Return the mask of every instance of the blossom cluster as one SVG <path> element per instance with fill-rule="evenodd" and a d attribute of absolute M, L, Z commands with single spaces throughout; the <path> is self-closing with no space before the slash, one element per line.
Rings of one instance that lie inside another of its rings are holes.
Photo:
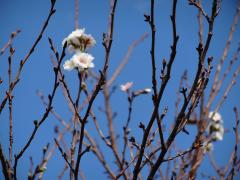
<path fill-rule="evenodd" d="M 90 54 L 86 52 L 87 49 L 95 45 L 96 43 L 95 39 L 90 35 L 89 34 L 85 34 L 85 30 L 84 28 L 82 29 L 77 29 L 71 33 L 68 37 L 64 38 L 63 43 L 62 41 L 63 46 L 66 42 L 67 43 L 67 47 L 70 52 L 74 52 L 74 54 L 70 60 L 66 60 L 63 66 L 65 70 L 71 71 L 73 69 L 77 69 L 80 71 L 82 71 L 89 68 L 93 68 L 94 67 L 94 63 L 92 62 L 94 59 L 94 57 Z"/>
<path fill-rule="evenodd" d="M 221 115 L 217 112 L 210 112 L 209 115 L 209 121 L 210 119 L 207 129 L 208 132 L 211 136 L 213 141 L 222 140 L 223 140 L 224 131 L 223 122 Z"/>
<path fill-rule="evenodd" d="M 210 138 L 210 142 L 205 143 L 203 147 L 204 149 L 203 151 L 204 153 L 209 152 L 213 150 L 213 145 L 212 141 L 219 141 L 223 140 L 224 130 L 223 121 L 221 115 L 217 112 L 210 112 L 208 116 L 209 122 L 209 123 L 207 127 L 207 132 L 209 135 L 211 139 Z"/>

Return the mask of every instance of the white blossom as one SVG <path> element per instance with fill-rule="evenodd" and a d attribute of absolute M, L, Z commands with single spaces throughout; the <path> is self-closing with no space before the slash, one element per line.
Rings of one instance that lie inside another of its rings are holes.
<path fill-rule="evenodd" d="M 75 52 L 81 51 L 81 52 L 85 51 L 86 48 L 89 48 L 95 45 L 96 43 L 95 39 L 89 34 L 85 34 L 85 30 L 84 28 L 82 29 L 77 29 L 71 33 L 68 37 L 64 38 L 63 42 L 62 40 L 62 45 L 64 45 L 67 41 L 67 46 L 70 52 L 76 51 Z"/>
<path fill-rule="evenodd" d="M 207 131 L 212 138 L 213 141 L 223 140 L 224 130 L 223 121 L 221 115 L 217 112 L 216 111 L 214 115 L 214 112 L 210 112 L 208 118 L 209 116 L 209 121 L 210 119 L 207 129 Z"/>
<path fill-rule="evenodd" d="M 75 68 L 75 65 L 73 61 L 69 60 L 65 61 L 65 63 L 63 64 L 63 68 L 66 70 L 70 71 Z"/>
<path fill-rule="evenodd" d="M 212 139 L 216 141 L 218 140 L 222 141 L 223 139 L 223 133 L 218 131 L 214 132 L 212 134 Z"/>
<path fill-rule="evenodd" d="M 83 71 L 84 69 L 93 68 L 94 66 L 93 62 L 92 62 L 94 58 L 91 54 L 80 52 L 76 52 L 78 53 L 75 53 L 71 59 L 66 61 L 65 62 L 63 66 L 65 70 L 69 70 L 69 71 L 75 68 L 76 68 L 80 71 Z"/>
<path fill-rule="evenodd" d="M 208 118 L 216 122 L 218 121 L 222 121 L 222 119 L 221 115 L 217 112 L 213 113 L 215 112 L 210 112 Z M 213 114 L 214 114 L 214 115 L 213 116 Z"/>
<path fill-rule="evenodd" d="M 93 62 L 92 62 L 94 58 L 91 54 L 79 52 L 78 52 L 72 57 L 71 61 L 72 60 L 75 66 L 76 67 L 81 71 L 85 69 L 91 68 L 95 67 L 94 66 Z"/>
<path fill-rule="evenodd" d="M 127 82 L 127 83 L 120 85 L 121 90 L 125 92 L 127 91 L 132 87 L 133 83 L 134 82 Z"/>
<path fill-rule="evenodd" d="M 146 93 L 150 93 L 151 91 L 151 89 L 149 88 L 145 88 L 144 91 Z"/>

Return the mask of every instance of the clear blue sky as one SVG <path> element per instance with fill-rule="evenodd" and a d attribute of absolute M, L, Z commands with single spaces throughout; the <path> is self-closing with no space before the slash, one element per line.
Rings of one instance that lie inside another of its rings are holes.
<path fill-rule="evenodd" d="M 56 5 L 56 13 L 50 21 L 49 25 L 34 53 L 30 58 L 23 71 L 21 80 L 14 92 L 14 110 L 13 114 L 14 122 L 14 142 L 13 149 L 16 154 L 25 143 L 33 129 L 33 120 L 40 118 L 45 109 L 36 93 L 38 89 L 46 95 L 50 93 L 54 76 L 50 59 L 51 51 L 46 37 L 51 37 L 59 51 L 61 50 L 61 42 L 68 34 L 74 30 L 74 0 L 65 1 L 57 0 Z M 0 15 L 1 19 L 0 38 L 0 48 L 6 43 L 11 32 L 19 28 L 22 32 L 15 38 L 13 46 L 16 50 L 13 60 L 13 68 L 15 74 L 20 61 L 28 51 L 39 32 L 49 10 L 50 0 L 35 1 L 31 0 L 0 0 Z M 197 11 L 194 7 L 188 5 L 187 0 L 178 2 L 177 11 L 177 31 L 180 37 L 177 52 L 176 60 L 173 66 L 172 76 L 166 89 L 160 111 L 166 106 L 170 108 L 165 120 L 167 127 L 165 133 L 167 137 L 169 130 L 169 126 L 173 119 L 174 105 L 180 77 L 184 70 L 188 69 L 189 81 L 192 82 L 197 65 L 197 53 L 195 49 L 198 44 L 198 28 L 196 19 Z M 115 31 L 110 61 L 110 76 L 120 62 L 132 41 L 136 40 L 143 34 L 150 31 L 149 25 L 144 22 L 143 14 L 149 12 L 149 0 L 119 0 L 116 11 Z M 95 58 L 95 72 L 102 67 L 104 60 L 104 49 L 101 42 L 102 38 L 102 33 L 107 31 L 109 6 L 109 0 L 79 0 L 79 28 L 86 28 L 86 32 L 93 35 L 98 44 L 90 52 Z M 133 90 L 151 87 L 150 37 L 135 48 L 128 64 L 114 84 L 118 86 L 128 81 L 134 81 Z M 169 16 L 171 12 L 171 0 L 156 0 L 156 59 L 159 73 L 162 59 L 169 57 L 172 38 L 171 24 Z M 238 90 L 240 85 L 236 84 L 226 102 L 220 110 L 223 117 L 225 126 L 231 132 L 225 134 L 223 142 L 215 144 L 214 155 L 220 165 L 226 163 L 233 148 L 234 140 L 232 128 L 235 123 L 233 111 L 233 106 L 239 106 L 240 95 Z M 223 0 L 221 12 L 216 20 L 213 38 L 208 55 L 214 57 L 214 65 L 218 61 L 222 54 L 233 18 L 237 2 L 236 0 Z M 57 136 L 53 133 L 54 125 L 60 125 L 51 114 L 39 130 L 33 142 L 20 161 L 18 168 L 18 179 L 26 179 L 29 166 L 29 155 L 33 156 L 35 164 L 40 161 L 42 153 L 41 148 L 49 142 L 53 145 L 53 137 Z M 138 98 L 134 103 L 133 116 L 131 125 L 132 133 L 140 142 L 141 135 L 138 125 L 139 121 L 147 122 L 152 109 L 151 95 Z M 127 96 L 117 88 L 111 102 L 114 111 L 118 113 L 114 123 L 117 132 L 122 134 L 122 127 L 127 117 Z M 104 178 L 103 170 L 93 155 L 87 154 L 83 159 L 83 169 L 85 174 L 89 179 Z M 56 179 L 63 166 L 64 162 L 57 150 L 48 164 L 48 168 L 43 179 Z M 8 111 L 6 110 L 0 115 L 0 141 L 4 147 L 5 155 L 8 151 Z M 54 109 L 67 121 L 72 117 L 62 96 L 62 92 L 58 91 L 54 103 Z M 96 100 L 94 110 L 98 116 L 100 126 L 106 131 L 106 123 L 105 118 L 98 108 L 103 105 L 101 94 Z M 76 93 L 78 84 L 75 72 L 66 72 L 66 79 L 71 89 L 72 94 Z M 0 59 L 0 77 L 7 82 L 7 52 Z M 240 27 L 238 24 L 227 60 L 233 56 L 240 38 Z M 189 147 L 195 130 L 190 129 L 191 137 L 182 134 L 177 139 L 181 147 Z M 204 163 L 200 170 L 212 174 L 213 171 L 208 163 Z M 0 100 L 4 96 L 7 86 L 5 82 L 0 87 Z M 90 133 L 96 135 L 92 122 L 86 126 Z M 210 12 L 210 1 L 204 1 L 205 11 Z M 206 38 L 207 26 L 205 21 L 204 37 Z M 110 155 L 107 159 L 111 164 L 113 160 Z M 107 148 L 103 148 L 104 152 L 111 153 Z M 69 134 L 66 138 L 70 146 Z M 239 60 L 233 69 L 240 65 Z M 65 59 L 70 58 L 69 53 Z M 0 179 L 3 177 L 0 171 Z M 228 83 L 230 78 L 226 78 Z M 226 82 L 223 87 L 226 88 Z"/>

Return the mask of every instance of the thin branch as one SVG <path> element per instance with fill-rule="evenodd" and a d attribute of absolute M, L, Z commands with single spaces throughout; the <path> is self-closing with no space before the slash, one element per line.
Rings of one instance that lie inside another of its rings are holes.
<path fill-rule="evenodd" d="M 173 43 L 171 47 L 171 52 L 169 61 L 167 65 L 167 71 L 165 76 L 164 77 L 160 88 L 158 94 L 154 109 L 153 111 L 147 127 L 144 133 L 138 159 L 133 172 L 134 176 L 133 175 L 133 180 L 136 180 L 139 173 L 141 164 L 145 149 L 145 146 L 147 142 L 148 136 L 149 134 L 155 119 L 157 115 L 159 106 L 166 86 L 170 78 L 172 65 L 174 61 L 176 54 L 176 50 L 177 44 L 179 37 L 176 32 L 176 24 L 175 20 L 176 14 L 176 5 L 177 1 L 174 1 L 172 14 L 171 17 L 173 29 Z"/>
<path fill-rule="evenodd" d="M 10 44 L 10 54 L 8 58 L 8 86 L 9 84 L 8 93 L 8 98 L 9 114 L 9 162 L 11 167 L 12 159 L 12 154 L 13 138 L 13 111 L 12 104 L 13 98 L 11 89 L 12 77 L 12 58 L 15 51 L 12 47 Z"/>
<path fill-rule="evenodd" d="M 74 19 L 75 29 L 78 29 L 78 22 L 79 8 L 79 2 L 78 1 L 80 0 L 74 0 L 74 9 L 75 7 L 74 12 Z"/>
<path fill-rule="evenodd" d="M 68 165 L 71 171 L 74 172 L 74 170 L 72 166 L 68 160 L 68 158 L 66 154 L 67 153 L 64 153 L 60 145 L 57 140 L 57 139 L 54 138 L 54 140 L 62 156 Z"/>
<path fill-rule="evenodd" d="M 207 20 L 209 23 L 210 21 L 210 19 L 206 12 L 204 10 L 202 6 L 200 5 L 202 4 L 193 0 L 187 0 L 189 1 L 189 5 L 192 5 L 196 7 L 197 9 L 198 7 L 198 9 Z"/>
<path fill-rule="evenodd" d="M 3 153 L 2 147 L 0 143 L 0 158 L 2 166 L 2 171 L 4 176 L 6 180 L 11 180 L 12 178 L 11 177 L 10 170 L 11 170 L 9 166 L 8 162 L 5 157 Z"/>
<path fill-rule="evenodd" d="M 92 105 L 95 99 L 105 82 L 109 61 L 109 57 L 112 43 L 113 30 L 114 22 L 114 18 L 117 1 L 118 0 L 114 0 L 112 10 L 111 8 L 110 23 L 109 36 L 107 40 L 105 39 L 103 40 L 103 44 L 105 48 L 106 52 L 106 56 L 104 65 L 103 70 L 104 71 L 100 71 L 100 77 L 97 84 L 95 89 L 89 101 L 89 103 L 83 119 L 82 121 L 80 133 L 79 143 L 77 160 L 76 162 L 74 174 L 75 180 L 79 179 L 78 178 L 78 173 L 81 159 L 82 155 L 82 147 L 84 135 L 85 127 L 85 125 L 87 121 L 88 116 L 89 116 Z"/>
<path fill-rule="evenodd" d="M 183 152 L 179 153 L 176 155 L 167 159 L 164 159 L 163 162 L 167 162 L 175 159 L 179 157 L 183 157 L 182 156 L 191 152 L 198 148 L 202 147 L 203 144 L 198 144 L 194 146 L 187 150 Z"/>
<path fill-rule="evenodd" d="M 8 47 L 9 48 L 12 44 L 14 39 L 21 31 L 20 29 L 15 30 L 17 31 L 12 32 L 8 41 L 1 50 L 0 53 L 0 55 L 4 54 L 4 53 Z"/>
<path fill-rule="evenodd" d="M 97 145 L 94 141 L 88 134 L 88 133 L 85 132 L 86 137 L 91 145 L 92 146 L 91 150 L 96 156 L 100 162 L 103 166 L 106 171 L 111 178 L 112 179 L 116 179 L 115 175 L 111 170 L 104 157 Z"/>
<path fill-rule="evenodd" d="M 213 84 L 211 88 L 211 91 L 209 97 L 209 101 L 206 108 L 209 110 L 213 97 L 215 93 L 215 91 L 217 87 L 218 80 L 222 67 L 223 64 L 228 54 L 229 50 L 236 27 L 238 23 L 239 15 L 240 17 L 240 4 L 238 1 L 238 6 L 237 6 L 235 15 L 232 23 L 228 37 L 225 48 L 224 49 L 223 54 L 220 59 L 217 66 L 215 75 L 214 76 Z"/>
<path fill-rule="evenodd" d="M 199 44 L 199 46 L 197 49 L 199 53 L 199 59 L 197 72 L 195 76 L 194 83 L 193 81 L 192 87 L 188 95 L 187 99 L 188 100 L 183 103 L 181 110 L 178 115 L 177 118 L 175 125 L 172 131 L 167 140 L 166 145 L 166 150 L 162 150 L 160 154 L 157 159 L 156 163 L 154 165 L 151 169 L 149 174 L 148 177 L 149 180 L 152 180 L 159 167 L 161 164 L 168 149 L 174 140 L 179 131 L 178 130 L 184 119 L 184 121 L 190 117 L 185 117 L 185 112 L 187 108 L 189 103 L 193 96 L 195 91 L 198 86 L 198 82 L 201 76 L 202 70 L 204 63 L 205 57 L 209 47 L 211 41 L 213 28 L 214 20 L 216 16 L 217 6 L 217 0 L 213 0 L 212 10 L 212 14 L 210 19 L 209 24 L 208 34 L 205 46 L 203 48 L 203 45 Z M 174 16 L 173 21 L 175 24 L 175 20 L 176 8 L 177 0 L 173 0 L 173 11 Z M 190 110 L 187 115 L 188 116 L 190 116 Z M 183 125 L 181 129 L 185 127 Z M 200 98 L 201 94 L 199 94 Z M 172 28 L 175 29 L 176 31 L 176 28 Z"/>
<path fill-rule="evenodd" d="M 63 49 L 59 62 L 58 61 L 58 66 L 55 68 L 54 69 L 55 78 L 54 79 L 54 84 L 52 92 L 48 97 L 49 99 L 48 105 L 45 111 L 45 112 L 42 117 L 38 122 L 38 120 L 34 120 L 34 126 L 35 126 L 30 137 L 27 142 L 24 146 L 20 151 L 20 152 L 15 155 L 14 170 L 14 179 L 16 180 L 17 178 L 17 168 L 18 160 L 22 157 L 24 153 L 28 148 L 33 140 L 37 131 L 41 125 L 43 123 L 44 123 L 48 116 L 50 111 L 51 111 L 52 107 L 53 100 L 57 89 L 59 85 L 58 79 L 58 75 L 61 63 L 65 55 L 66 43 L 63 48 Z"/>
<path fill-rule="evenodd" d="M 49 13 L 47 18 L 37 38 L 30 49 L 26 56 L 20 61 L 20 65 L 18 69 L 17 73 L 14 80 L 12 81 L 11 86 L 11 91 L 13 91 L 13 90 L 17 84 L 20 80 L 20 76 L 22 71 L 25 64 L 29 59 L 30 55 L 31 56 L 35 49 L 38 44 L 42 38 L 44 32 L 47 27 L 52 16 L 55 12 L 56 10 L 54 9 L 56 0 L 51 0 L 51 5 Z M 8 96 L 7 93 L 1 103 L 0 110 L 0 115 L 8 99 Z"/>
<path fill-rule="evenodd" d="M 236 121 L 235 127 L 233 129 L 235 133 L 235 141 L 234 152 L 233 161 L 232 168 L 229 174 L 227 179 L 234 179 L 235 174 L 235 170 L 237 166 L 238 154 L 237 150 L 238 151 L 239 135 L 238 129 L 239 125 L 239 115 L 238 110 L 235 106 L 234 109 L 234 110 Z"/>
<path fill-rule="evenodd" d="M 236 83 L 236 79 L 238 76 L 240 72 L 240 66 L 239 66 L 236 71 L 235 71 L 231 81 L 225 91 L 219 102 L 216 107 L 214 112 L 218 112 L 220 108 L 225 101 L 229 93 L 232 88 Z"/>

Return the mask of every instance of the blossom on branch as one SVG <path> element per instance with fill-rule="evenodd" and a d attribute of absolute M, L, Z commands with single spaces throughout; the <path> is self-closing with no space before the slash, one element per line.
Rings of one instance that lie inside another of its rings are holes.
<path fill-rule="evenodd" d="M 69 36 L 64 39 L 62 43 L 64 45 L 67 41 L 67 46 L 70 52 L 76 52 L 80 51 L 83 52 L 87 49 L 85 48 L 89 48 L 95 45 L 96 43 L 95 39 L 89 34 L 85 34 L 85 28 L 81 29 L 77 29 L 70 34 Z"/>
<path fill-rule="evenodd" d="M 207 128 L 207 131 L 212 138 L 213 142 L 214 141 L 221 140 L 219 141 L 223 140 L 224 130 L 223 121 L 221 115 L 217 112 L 210 112 L 208 117 L 210 121 Z"/>
<path fill-rule="evenodd" d="M 121 90 L 125 92 L 127 91 L 132 87 L 133 83 L 134 82 L 127 82 L 127 83 L 120 85 Z"/>
<path fill-rule="evenodd" d="M 63 66 L 65 70 L 71 70 L 75 68 L 76 68 L 80 71 L 82 71 L 89 68 L 93 68 L 94 67 L 94 63 L 92 62 L 94 58 L 91 54 L 81 52 L 77 52 L 70 60 L 65 61 L 65 62 Z"/>
<path fill-rule="evenodd" d="M 85 30 L 84 28 L 82 29 L 77 29 L 71 33 L 68 37 L 63 40 L 62 44 L 68 43 L 67 44 L 67 46 L 70 51 L 74 51 L 75 53 L 70 60 L 65 61 L 64 65 L 63 66 L 64 69 L 70 71 L 73 69 L 78 69 L 80 72 L 89 68 L 93 68 L 94 66 L 93 62 L 92 62 L 94 58 L 91 54 L 85 52 L 87 47 L 88 48 L 91 47 L 96 44 L 96 42 L 94 38 L 90 35 L 89 34 L 85 34 Z"/>

